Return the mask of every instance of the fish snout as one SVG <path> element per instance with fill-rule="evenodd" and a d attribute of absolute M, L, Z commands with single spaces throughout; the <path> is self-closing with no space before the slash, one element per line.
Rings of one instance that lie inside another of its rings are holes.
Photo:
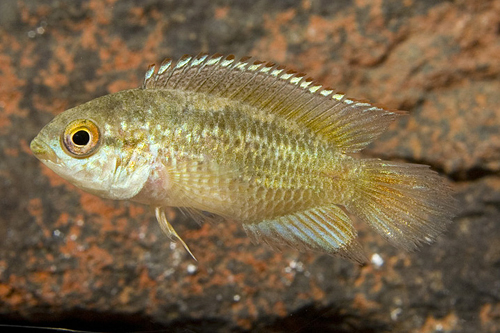
<path fill-rule="evenodd" d="M 59 163 L 59 159 L 53 149 L 46 143 L 38 137 L 36 137 L 31 141 L 30 146 L 30 148 L 33 153 L 39 160 L 44 161 L 49 161 L 55 164 Z"/>

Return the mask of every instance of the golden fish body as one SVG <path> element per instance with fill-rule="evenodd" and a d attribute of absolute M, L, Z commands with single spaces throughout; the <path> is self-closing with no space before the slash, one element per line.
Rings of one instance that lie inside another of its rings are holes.
<path fill-rule="evenodd" d="M 303 75 L 285 71 L 282 67 L 245 58 L 200 55 L 196 57 L 186 57 L 175 63 L 164 61 L 156 73 L 154 66 L 148 70 L 143 87 L 104 96 L 64 112 L 47 125 L 33 141 L 31 147 L 38 158 L 61 176 L 83 189 L 106 198 L 134 200 L 155 207 L 158 220 L 166 234 L 182 241 L 165 217 L 163 209 L 170 206 L 183 208 L 196 215 L 205 211 L 240 222 L 255 241 L 263 240 L 275 248 L 285 244 L 301 249 L 310 249 L 344 256 L 359 261 L 363 258 L 348 212 L 371 224 L 390 241 L 410 250 L 420 243 L 434 239 L 450 219 L 453 202 L 441 178 L 424 166 L 382 161 L 374 159 L 355 159 L 348 153 L 357 152 L 379 135 L 398 114 L 363 102 L 358 102 L 315 84 Z"/>

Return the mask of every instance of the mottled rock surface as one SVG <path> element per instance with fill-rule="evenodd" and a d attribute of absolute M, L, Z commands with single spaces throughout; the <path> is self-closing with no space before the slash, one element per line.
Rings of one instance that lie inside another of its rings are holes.
<path fill-rule="evenodd" d="M 160 329 L 175 332 L 251 331 L 292 332 L 500 332 L 500 1 L 363 0 L 241 1 L 230 4 L 226 1 L 17 1 L 1 0 L 0 15 L 0 323 L 111 331 Z M 31 155 L 28 146 L 31 139 L 56 113 L 104 94 L 138 86 L 149 63 L 200 52 L 250 54 L 301 70 L 355 98 L 365 98 L 391 108 L 410 110 L 410 116 L 398 120 L 383 137 L 364 151 L 365 155 L 430 164 L 450 180 L 460 204 L 455 221 L 437 242 L 415 253 L 401 253 L 362 225 L 360 239 L 373 263 L 361 267 L 338 258 L 289 250 L 279 253 L 251 243 L 239 226 L 229 223 L 200 226 L 172 210 L 169 217 L 200 261 L 194 262 L 181 247 L 165 239 L 149 208 L 130 203 L 107 201 L 79 191 L 48 170 Z"/>

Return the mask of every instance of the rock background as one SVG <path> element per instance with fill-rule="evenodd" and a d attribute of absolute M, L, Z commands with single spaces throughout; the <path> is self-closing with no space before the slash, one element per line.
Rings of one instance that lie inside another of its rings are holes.
<path fill-rule="evenodd" d="M 283 332 L 496 332 L 500 331 L 500 1 L 376 0 L 230 1 L 54 1 L 1 1 L 0 13 L 0 323 L 112 331 L 164 330 L 169 332 L 258 331 Z M 290 250 L 278 253 L 252 243 L 236 224 L 199 225 L 172 210 L 169 217 L 200 261 L 194 263 L 181 247 L 165 239 L 147 206 L 102 200 L 78 190 L 52 173 L 33 157 L 28 148 L 30 140 L 56 113 L 104 94 L 139 86 L 148 64 L 199 52 L 247 54 L 288 65 L 356 98 L 366 98 L 386 106 L 410 111 L 410 116 L 397 121 L 383 137 L 364 151 L 363 155 L 426 163 L 449 178 L 461 206 L 449 231 L 434 244 L 414 253 L 402 253 L 362 226 L 360 238 L 368 254 L 379 254 L 384 265 L 369 264 L 361 267 L 338 258 Z"/>

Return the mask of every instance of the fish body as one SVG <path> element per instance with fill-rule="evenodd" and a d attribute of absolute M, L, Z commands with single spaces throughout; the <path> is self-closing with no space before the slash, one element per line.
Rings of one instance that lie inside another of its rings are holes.
<path fill-rule="evenodd" d="M 161 228 L 170 236 L 182 241 L 165 217 L 164 207 L 179 207 L 199 217 L 207 212 L 241 223 L 253 240 L 265 242 L 275 248 L 283 245 L 340 255 L 360 262 L 364 259 L 349 213 L 367 222 L 394 244 L 405 249 L 412 249 L 421 243 L 432 241 L 452 218 L 453 201 L 442 178 L 424 166 L 369 159 L 357 159 L 351 156 L 376 138 L 401 112 L 386 110 L 368 103 L 355 101 L 315 83 L 304 75 L 289 71 L 276 65 L 245 58 L 200 55 L 196 57 L 185 57 L 176 62 L 164 61 L 156 72 L 153 66 L 147 71 L 143 87 L 104 96 L 63 112 L 44 128 L 30 145 L 38 159 L 61 176 L 84 190 L 105 198 L 135 201 L 154 206 Z"/>

